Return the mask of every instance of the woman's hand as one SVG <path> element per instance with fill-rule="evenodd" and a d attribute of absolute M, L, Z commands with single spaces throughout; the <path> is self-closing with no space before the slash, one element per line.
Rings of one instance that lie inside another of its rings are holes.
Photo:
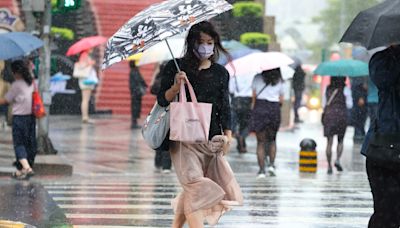
<path fill-rule="evenodd" d="M 187 79 L 186 73 L 182 71 L 180 71 L 175 75 L 175 79 L 176 83 L 175 84 L 171 86 L 171 88 L 166 91 L 165 96 L 166 100 L 167 100 L 170 102 L 175 98 L 180 91 L 180 86 L 182 82 L 183 79 L 185 84 L 186 81 Z"/>
<path fill-rule="evenodd" d="M 181 71 L 175 75 L 175 79 L 176 83 L 171 87 L 176 94 L 178 94 L 180 90 L 180 87 L 183 80 L 183 83 L 186 83 L 187 77 L 186 73 L 183 71 Z"/>

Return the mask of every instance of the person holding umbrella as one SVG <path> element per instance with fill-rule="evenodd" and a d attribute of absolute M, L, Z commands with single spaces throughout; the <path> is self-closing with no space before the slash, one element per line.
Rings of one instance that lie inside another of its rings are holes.
<path fill-rule="evenodd" d="M 81 103 L 81 109 L 82 123 L 83 123 L 87 124 L 92 122 L 89 118 L 89 103 L 91 96 L 92 92 L 95 88 L 95 86 L 97 83 L 97 73 L 94 67 L 96 63 L 91 56 L 91 51 L 92 49 L 84 51 L 80 54 L 80 55 L 78 63 L 80 67 L 89 68 L 90 68 L 88 76 L 79 78 L 79 86 L 81 90 L 81 96 L 82 94 Z"/>
<path fill-rule="evenodd" d="M 11 67 L 15 80 L 11 85 L 10 90 L 6 93 L 5 98 L 0 98 L 0 105 L 8 104 L 12 104 L 12 112 L 13 116 L 12 125 L 13 130 L 12 135 L 15 153 L 17 161 L 15 163 L 17 170 L 12 176 L 14 178 L 20 180 L 28 179 L 35 174 L 32 168 L 36 155 L 37 150 L 36 135 L 36 120 L 32 113 L 32 94 L 34 90 L 33 79 L 27 64 L 22 60 L 17 60 L 11 63 Z"/>
<path fill-rule="evenodd" d="M 378 111 L 376 120 L 370 127 L 364 141 L 361 153 L 367 157 L 366 162 L 366 167 L 374 203 L 374 212 L 369 221 L 368 228 L 375 228 L 381 227 L 390 228 L 396 228 L 400 227 L 400 171 L 399 167 L 400 161 L 400 152 L 399 148 L 400 136 L 400 48 L 400 31 L 398 22 L 400 19 L 400 1 L 387 0 L 370 8 L 360 12 L 351 23 L 340 41 L 358 44 L 363 46 L 372 51 L 372 49 L 384 47 L 384 49 L 374 54 L 369 62 L 369 74 L 371 81 L 375 84 L 378 89 Z"/>
<path fill-rule="evenodd" d="M 275 176 L 275 167 L 274 163 L 276 155 L 276 137 L 281 121 L 281 112 L 280 107 L 283 101 L 284 89 L 283 81 L 281 72 L 279 68 L 264 71 L 255 77 L 252 84 L 253 93 L 252 100 L 252 111 L 250 123 L 250 131 L 256 133 L 257 141 L 257 158 L 259 166 L 259 170 L 257 178 L 265 178 L 265 168 L 266 146 L 268 143 L 269 163 L 268 171 L 271 176 Z"/>
<path fill-rule="evenodd" d="M 219 35 L 211 23 L 203 21 L 192 26 L 186 38 L 186 53 L 178 62 L 182 71 L 177 72 L 174 61 L 168 62 L 163 71 L 163 76 L 160 90 L 157 97 L 158 104 L 165 107 L 179 94 L 181 79 L 189 80 L 193 87 L 199 102 L 213 103 L 209 136 L 210 142 L 205 144 L 192 144 L 181 142 L 170 141 L 169 145 L 172 161 L 179 181 L 183 188 L 183 192 L 176 197 L 172 203 L 175 215 L 172 227 L 181 228 L 187 220 L 189 227 L 204 227 L 205 218 L 210 225 L 215 225 L 224 212 L 234 205 L 242 205 L 243 197 L 239 186 L 228 163 L 221 157 L 224 161 L 221 166 L 216 166 L 215 160 L 218 153 L 228 153 L 231 139 L 229 93 L 228 87 L 229 75 L 225 68 L 215 62 L 220 52 L 225 52 L 221 44 Z"/>
<path fill-rule="evenodd" d="M 397 135 L 397 139 L 394 143 L 386 142 L 387 145 L 391 145 L 395 149 L 390 152 L 400 154 L 398 146 L 400 131 L 400 45 L 393 45 L 388 48 L 373 55 L 369 65 L 371 79 L 378 89 L 378 96 L 379 96 L 377 117 L 371 125 L 364 142 L 361 153 L 367 157 L 366 164 L 368 178 L 371 188 L 374 204 L 374 212 L 370 219 L 368 227 L 373 228 L 383 227 L 396 228 L 400 227 L 400 200 L 398 196 L 400 195 L 400 170 L 398 164 L 391 165 L 395 157 L 392 157 L 383 162 L 377 162 L 372 155 L 382 151 L 376 151 L 377 147 L 373 147 L 374 136 L 379 134 L 388 138 L 392 135 Z"/>
<path fill-rule="evenodd" d="M 333 139 L 336 134 L 338 142 L 337 147 L 337 155 L 336 160 L 334 164 L 339 172 L 344 171 L 340 163 L 340 159 L 343 151 L 343 141 L 347 126 L 347 116 L 346 99 L 344 94 L 345 82 L 346 77 L 331 77 L 331 81 L 329 86 L 327 88 L 325 94 L 327 103 L 326 103 L 324 108 L 322 121 L 324 132 L 324 136 L 327 137 L 326 158 L 327 156 L 328 168 L 327 172 L 329 175 L 333 173 L 331 161 L 332 159 L 332 149 Z"/>

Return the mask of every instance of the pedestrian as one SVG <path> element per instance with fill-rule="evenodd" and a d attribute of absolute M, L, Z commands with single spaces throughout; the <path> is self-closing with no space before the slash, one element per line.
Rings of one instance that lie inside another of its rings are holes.
<path fill-rule="evenodd" d="M 351 80 L 351 89 L 353 100 L 353 106 L 351 114 L 351 122 L 354 127 L 354 131 L 353 142 L 356 144 L 360 144 L 363 142 L 365 135 L 365 125 L 368 113 L 367 108 L 367 98 L 368 94 L 367 87 L 368 89 L 367 81 L 367 77 L 352 77 Z"/>
<path fill-rule="evenodd" d="M 0 98 L 0 105 L 8 104 L 12 104 L 12 113 L 13 117 L 12 124 L 12 134 L 13 142 L 16 158 L 15 164 L 17 169 L 15 173 L 11 176 L 19 180 L 28 179 L 34 175 L 33 167 L 37 149 L 35 128 L 36 120 L 32 113 L 32 94 L 34 90 L 33 79 L 27 64 L 23 60 L 19 60 L 12 62 L 11 69 L 15 79 L 11 86 L 10 90 L 6 93 L 5 98 Z"/>
<path fill-rule="evenodd" d="M 252 101 L 252 111 L 250 125 L 250 131 L 255 132 L 257 140 L 257 157 L 259 168 L 259 170 L 257 178 L 265 178 L 265 169 L 266 147 L 268 143 L 268 152 L 269 160 L 268 171 L 271 176 L 275 176 L 275 160 L 277 151 L 276 138 L 280 126 L 281 118 L 281 106 L 283 101 L 284 91 L 284 86 L 280 68 L 275 68 L 275 69 L 264 71 L 259 75 L 255 76 L 252 85 L 253 92 Z"/>
<path fill-rule="evenodd" d="M 89 104 L 92 93 L 98 81 L 97 74 L 95 67 L 96 62 L 92 57 L 92 49 L 86 51 L 84 51 L 80 54 L 79 61 L 79 65 L 82 67 L 89 67 L 91 68 L 87 77 L 85 77 L 79 78 L 79 86 L 81 90 L 81 111 L 82 123 L 86 124 L 90 123 L 94 122 L 89 118 Z"/>
<path fill-rule="evenodd" d="M 181 71 L 177 72 L 174 62 L 170 60 L 164 69 L 160 92 L 157 98 L 158 104 L 165 107 L 179 94 L 181 80 L 186 79 L 190 81 L 199 102 L 212 103 L 212 109 L 209 135 L 210 143 L 192 144 L 182 142 L 170 141 L 169 145 L 172 161 L 179 181 L 182 186 L 183 190 L 172 202 L 175 214 L 172 227 L 181 228 L 187 220 L 190 228 L 204 227 L 204 219 L 211 225 L 215 225 L 223 214 L 230 209 L 232 205 L 241 205 L 243 200 L 240 188 L 229 165 L 223 156 L 228 153 L 231 139 L 229 92 L 228 88 L 229 74 L 224 67 L 215 62 L 221 52 L 226 53 L 221 44 L 220 37 L 210 22 L 203 21 L 190 27 L 186 40 L 186 50 L 184 55 L 178 62 Z M 187 92 L 188 101 L 191 99 Z"/>
<path fill-rule="evenodd" d="M 322 122 L 324 131 L 324 135 L 327 139 L 326 155 L 328 164 L 328 168 L 327 173 L 332 174 L 333 173 L 331 161 L 332 157 L 332 151 L 333 139 L 336 134 L 337 136 L 337 156 L 334 165 L 339 172 L 344 171 L 340 163 L 340 159 L 343 151 L 343 142 L 347 126 L 347 117 L 346 98 L 344 94 L 345 82 L 346 77 L 331 77 L 330 84 L 327 88 L 325 94 L 326 100 L 327 102 L 324 108 Z"/>
<path fill-rule="evenodd" d="M 147 86 L 139 70 L 139 68 L 134 60 L 133 60 L 129 62 L 130 69 L 129 84 L 131 99 L 131 129 L 137 129 L 142 127 L 138 124 L 138 120 L 140 117 L 142 101 L 142 98 L 146 93 Z"/>
<path fill-rule="evenodd" d="M 303 121 L 299 118 L 298 109 L 300 108 L 304 89 L 305 89 L 305 75 L 306 75 L 300 64 L 296 66 L 294 75 L 293 76 L 293 80 L 292 85 L 294 92 L 294 103 L 293 107 L 294 111 L 294 122 L 297 123 L 302 123 Z"/>
<path fill-rule="evenodd" d="M 159 148 L 155 149 L 155 154 L 154 163 L 157 170 L 162 169 L 163 174 L 167 174 L 171 172 L 171 159 L 169 149 L 169 140 L 165 140 Z M 156 95 L 158 94 L 160 90 L 162 77 L 164 69 L 165 66 L 167 62 L 163 62 L 159 64 L 155 70 L 153 75 L 151 84 L 150 89 L 151 94 Z"/>
<path fill-rule="evenodd" d="M 400 166 L 393 167 L 385 164 L 370 160 L 369 154 L 375 152 L 369 149 L 369 145 L 376 132 L 382 135 L 387 134 L 400 134 L 400 45 L 393 45 L 382 51 L 375 53 L 370 60 L 369 67 L 370 78 L 377 88 L 379 97 L 377 117 L 375 122 L 371 124 L 362 148 L 361 153 L 367 156 L 366 163 L 366 167 L 374 204 L 374 212 L 370 218 L 368 228 L 374 228 L 382 227 L 389 228 L 396 228 L 400 227 Z"/>
<path fill-rule="evenodd" d="M 251 110 L 252 91 L 251 84 L 251 79 L 249 80 L 250 77 L 242 76 L 244 77 L 235 77 L 230 81 L 230 92 L 232 95 L 232 110 L 234 115 L 236 119 L 233 129 L 233 133 L 237 141 L 237 149 L 239 153 L 247 153 L 246 140 L 247 135 L 248 137 L 249 132 L 248 128 Z"/>

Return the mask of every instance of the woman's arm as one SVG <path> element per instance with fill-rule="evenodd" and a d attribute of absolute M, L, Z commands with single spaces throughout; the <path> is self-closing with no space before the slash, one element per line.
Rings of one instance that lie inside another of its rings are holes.
<path fill-rule="evenodd" d="M 218 110 L 218 112 L 220 116 L 221 126 L 224 132 L 226 131 L 230 131 L 231 129 L 231 125 L 230 127 L 231 121 L 231 108 L 229 98 L 229 73 L 224 69 L 222 69 L 223 71 L 219 77 L 223 77 L 221 78 L 222 94 L 221 92 L 220 110 Z"/>
<path fill-rule="evenodd" d="M 169 105 L 171 101 L 173 101 L 179 92 L 180 87 L 181 79 L 187 78 L 185 72 L 181 71 L 182 72 L 177 73 L 177 70 L 173 61 L 171 60 L 165 67 L 162 72 L 163 76 L 162 77 L 161 83 L 160 90 L 157 96 L 157 101 L 160 106 L 165 107 Z M 177 79 L 177 83 L 175 85 L 174 82 L 175 77 Z"/>

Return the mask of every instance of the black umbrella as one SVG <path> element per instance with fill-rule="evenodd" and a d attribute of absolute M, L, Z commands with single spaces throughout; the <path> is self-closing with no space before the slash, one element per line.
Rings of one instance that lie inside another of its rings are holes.
<path fill-rule="evenodd" d="M 365 47 L 369 50 L 377 47 L 386 46 L 393 44 L 400 44 L 400 0 L 388 0 L 373 7 L 360 12 L 353 21 L 339 42 L 345 42 L 359 44 Z"/>

